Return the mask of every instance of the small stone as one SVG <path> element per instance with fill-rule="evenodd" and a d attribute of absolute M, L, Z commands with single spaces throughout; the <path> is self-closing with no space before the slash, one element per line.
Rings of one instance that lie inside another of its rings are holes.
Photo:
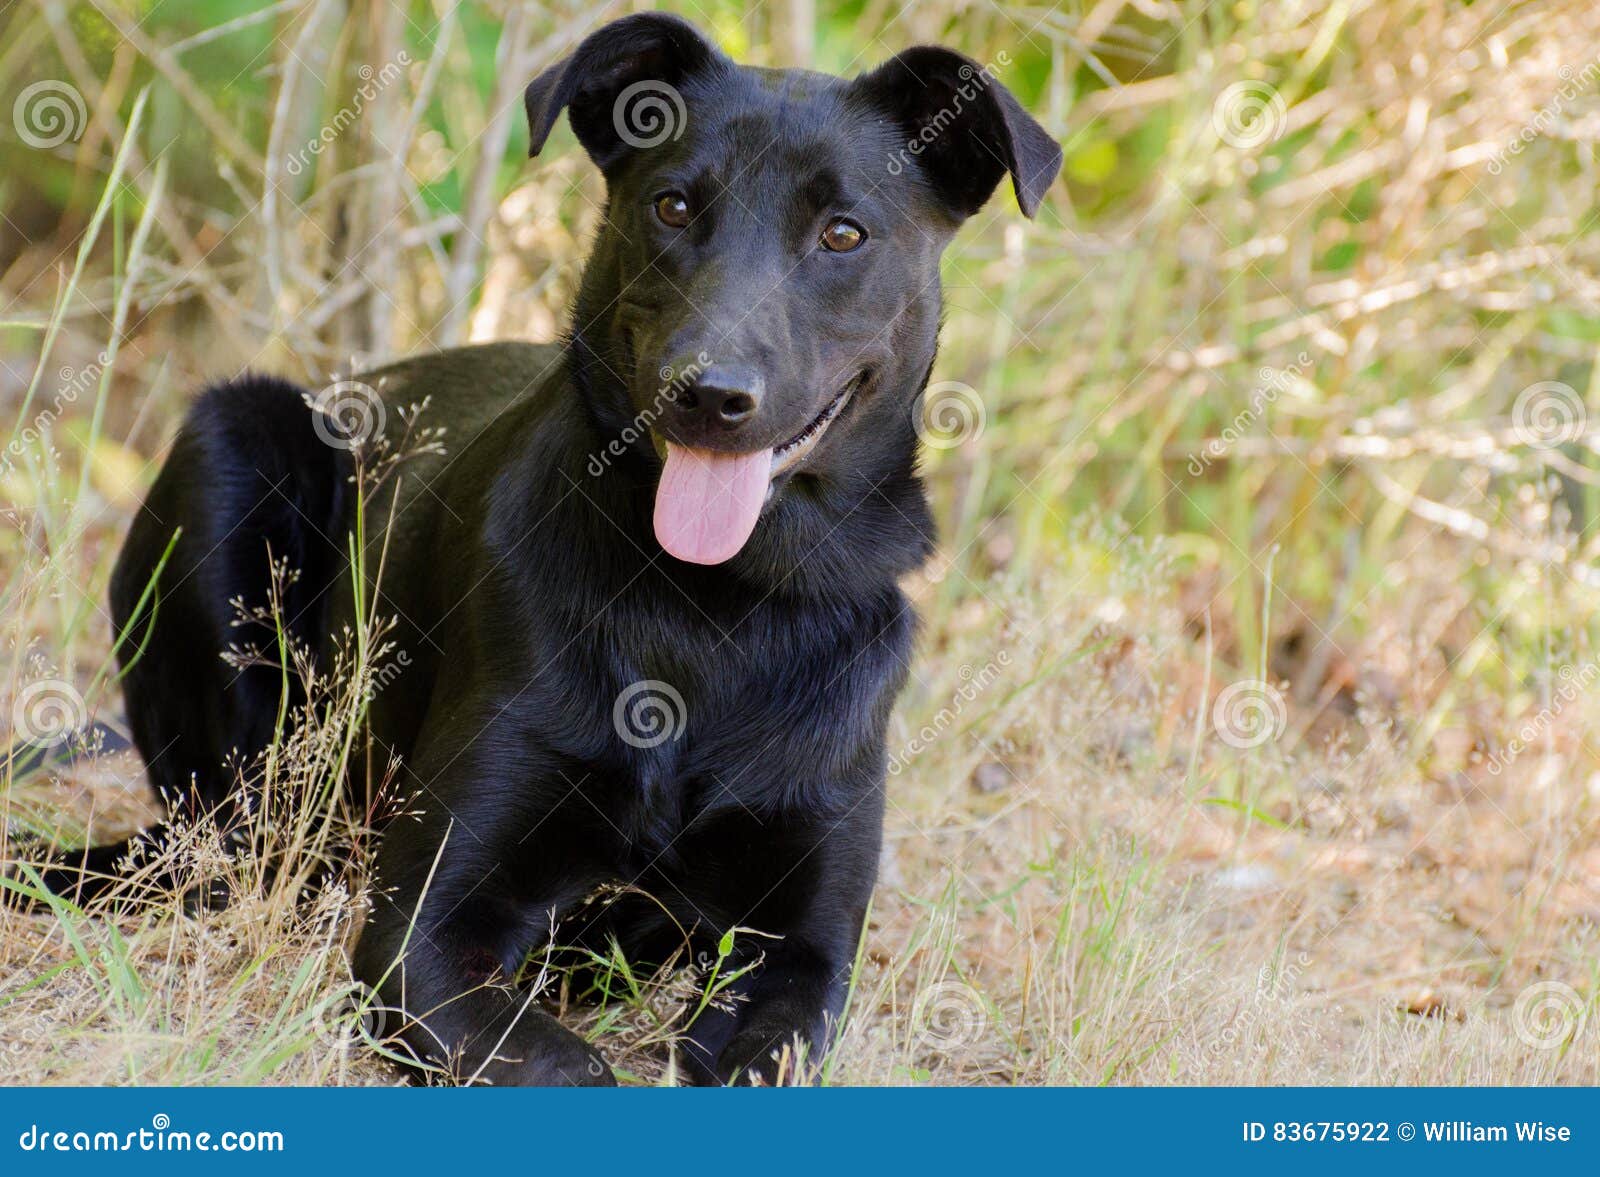
<path fill-rule="evenodd" d="M 975 790 L 982 794 L 992 794 L 1009 788 L 1013 782 L 1013 775 L 1003 763 L 996 761 L 987 761 L 977 766 L 972 775 L 970 783 Z"/>
<path fill-rule="evenodd" d="M 1229 868 L 1218 872 L 1213 881 L 1217 887 L 1227 890 L 1245 893 L 1257 893 L 1274 890 L 1280 885 L 1276 871 L 1270 866 L 1259 864 Z"/>
<path fill-rule="evenodd" d="M 1347 913 L 1355 908 L 1360 901 L 1360 892 L 1355 883 L 1347 879 L 1340 878 L 1333 881 L 1330 887 L 1336 908 L 1342 913 Z"/>
<path fill-rule="evenodd" d="M 1425 990 L 1412 999 L 1405 1007 L 1406 1012 L 1411 1015 L 1429 1018 L 1442 1016 L 1447 1012 L 1445 1003 L 1442 997 L 1430 990 Z"/>

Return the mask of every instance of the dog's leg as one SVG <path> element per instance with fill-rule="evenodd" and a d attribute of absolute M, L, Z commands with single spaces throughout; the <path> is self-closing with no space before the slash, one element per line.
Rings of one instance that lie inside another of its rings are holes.
<path fill-rule="evenodd" d="M 691 1034 L 690 1075 L 698 1083 L 772 1084 L 816 1081 L 843 1005 L 852 958 L 847 951 L 803 943 L 797 939 L 768 950 L 748 986 L 736 982 L 734 988 L 744 1000 L 703 1027 L 698 1025 Z M 714 1048 L 716 1061 L 707 1069 L 702 1062 Z"/>
<path fill-rule="evenodd" d="M 756 967 L 729 986 L 726 1001 L 705 1011 L 690 1029 L 683 1057 L 691 1079 L 698 1083 L 772 1083 L 816 1080 L 844 1005 L 850 972 L 874 883 L 881 836 L 881 805 L 868 802 L 840 822 L 821 820 L 799 832 L 792 828 L 752 842 L 743 860 L 745 869 L 723 877 L 723 906 L 735 895 L 758 903 L 732 924 L 758 930 L 763 935 L 743 938 L 725 969 L 759 957 Z"/>
<path fill-rule="evenodd" d="M 404 899 L 382 894 L 375 898 L 376 911 L 357 948 L 353 963 L 356 977 L 376 991 L 384 1034 L 400 1037 L 416 1058 L 455 1082 L 511 1086 L 569 1086 L 614 1085 L 615 1078 L 599 1053 L 538 1006 L 534 992 L 514 988 L 507 982 L 521 964 L 526 945 L 478 919 L 443 917 L 424 898 L 420 918 L 410 919 Z M 462 906 L 477 909 L 499 906 L 491 897 L 476 894 Z"/>
<path fill-rule="evenodd" d="M 356 973 L 377 988 L 382 1033 L 399 1038 L 417 1059 L 455 1083 L 503 1086 L 584 1086 L 615 1085 L 615 1078 L 599 1053 L 538 1006 L 535 993 L 516 990 L 504 982 L 503 960 L 461 928 L 435 927 L 425 937 L 418 928 L 392 964 L 375 959 L 370 951 L 357 950 Z M 377 942 L 370 928 L 362 943 Z"/>
<path fill-rule="evenodd" d="M 614 1085 L 615 1079 L 598 1051 L 539 1007 L 531 994 L 509 985 L 532 949 L 551 935 L 555 922 L 597 882 L 590 864 L 574 856 L 593 836 L 575 825 L 558 803 L 534 818 L 503 802 L 514 795 L 511 781 L 487 788 L 492 775 L 465 756 L 460 763 L 478 790 L 476 799 L 440 783 L 418 822 L 397 821 L 389 828 L 379 850 L 373 914 L 352 958 L 355 977 L 376 991 L 386 1034 L 399 1036 L 418 1059 L 458 1083 L 485 1083 L 499 1086 Z"/>

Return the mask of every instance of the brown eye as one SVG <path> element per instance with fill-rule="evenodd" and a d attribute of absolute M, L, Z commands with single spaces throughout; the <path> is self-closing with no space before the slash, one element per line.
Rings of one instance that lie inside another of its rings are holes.
<path fill-rule="evenodd" d="M 671 191 L 660 195 L 655 199 L 654 209 L 659 220 L 667 226 L 682 229 L 690 223 L 691 217 L 688 201 L 682 193 Z"/>
<path fill-rule="evenodd" d="M 820 239 L 823 247 L 832 252 L 845 253 L 852 252 L 861 246 L 866 239 L 867 235 L 865 230 L 850 220 L 840 218 L 829 223 L 824 229 Z"/>

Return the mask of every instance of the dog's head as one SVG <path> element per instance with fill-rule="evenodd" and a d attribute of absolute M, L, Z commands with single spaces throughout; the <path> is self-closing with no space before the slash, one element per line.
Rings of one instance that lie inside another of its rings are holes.
<path fill-rule="evenodd" d="M 1060 149 L 1002 85 L 994 72 L 948 49 L 918 46 L 853 80 L 799 71 L 738 67 L 678 17 L 642 13 L 607 24 L 528 86 L 525 98 L 533 154 L 539 153 L 562 110 L 607 181 L 607 213 L 578 298 L 572 338 L 605 431 L 661 458 L 653 526 L 662 548 L 681 560 L 710 565 L 731 559 L 748 541 L 763 511 L 798 486 L 865 486 L 914 454 L 913 403 L 931 368 L 940 320 L 940 254 L 962 222 L 980 208 L 1008 172 L 1022 211 L 1032 217 L 1061 163 Z"/>

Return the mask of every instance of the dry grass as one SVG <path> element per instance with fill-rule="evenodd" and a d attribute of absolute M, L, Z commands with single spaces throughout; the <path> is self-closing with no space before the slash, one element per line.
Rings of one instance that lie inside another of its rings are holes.
<path fill-rule="evenodd" d="M 1583 886 L 1600 853 L 1592 837 L 1567 842 L 1592 814 L 1594 797 L 1527 774 L 1456 790 L 1425 777 L 1400 747 L 1379 738 L 1345 751 L 1238 750 L 1217 737 L 1202 702 L 1205 680 L 1167 559 L 1126 540 L 1109 570 L 1097 553 L 1031 584 L 988 583 L 988 607 L 966 609 L 922 659 L 919 688 L 896 726 L 903 749 L 923 723 L 960 711 L 894 781 L 884 873 L 833 1082 L 1083 1083 L 1597 1082 L 1600 1071 L 1583 1038 L 1530 1046 L 1542 1023 L 1512 1007 L 1532 982 L 1558 980 L 1592 993 L 1598 944 L 1593 888 Z M 388 1082 L 395 1076 L 354 1044 L 342 945 L 360 905 L 341 889 L 305 911 L 282 886 L 261 895 L 240 884 L 242 899 L 222 914 L 110 919 L 5 916 L 5 1078 L 12 1082 Z M 657 977 L 602 1010 L 578 1005 L 567 1015 L 600 1033 L 616 1064 L 643 1081 L 664 1075 L 663 1026 L 683 995 L 683 980 Z M 116 797 L 118 785 L 100 782 L 63 805 Z M 218 854 L 199 851 L 197 869 L 227 871 Z M 1249 807 L 1231 803 L 1230 783 L 1256 792 Z M 964 702 L 963 685 L 988 683 Z"/>
<path fill-rule="evenodd" d="M 951 310 L 939 375 L 980 391 L 987 427 L 930 461 L 945 551 L 913 589 L 928 625 L 914 680 L 895 722 L 888 849 L 833 1083 L 1599 1083 L 1600 699 L 1594 694 L 1597 458 L 1585 415 L 1599 401 L 1600 277 L 1595 216 L 1600 14 L 1587 0 L 1523 4 L 1086 5 L 981 9 L 921 0 L 909 7 L 866 5 L 872 61 L 915 39 L 945 38 L 984 61 L 1012 52 L 1026 97 L 1068 144 L 1069 170 L 1041 223 L 1023 227 L 1005 199 L 970 225 L 946 271 Z M 43 437 L 5 465 L 0 543 L 0 727 L 35 683 L 62 681 L 91 715 L 117 715 L 103 597 L 109 560 L 191 387 L 247 363 L 322 384 L 332 370 L 456 338 L 553 337 L 594 217 L 599 187 L 573 146 L 514 172 L 484 47 L 520 80 L 599 16 L 579 6 L 507 19 L 491 5 L 375 10 L 334 37 L 311 2 L 266 18 L 257 57 L 222 57 L 231 36 L 162 54 L 195 28 L 132 24 L 115 6 L 10 9 L 0 100 L 39 76 L 69 78 L 86 100 L 84 134 L 49 151 L 7 144 L 41 181 L 0 180 L 9 236 L 0 247 L 0 402 L 22 425 L 56 405 Z M 0 1082 L 395 1082 L 395 1073 L 354 1042 L 342 946 L 359 920 L 360 897 L 330 891 L 308 910 L 282 883 L 203 916 L 0 913 Z M 151 816 L 134 763 L 107 759 L 65 779 L 3 779 L 7 828 L 118 832 Z M 658 1082 L 682 977 L 646 979 L 604 1008 L 571 1008 L 631 1077 Z M 302 177 L 281 162 L 348 98 L 362 64 L 390 61 L 404 44 L 415 61 Z M 774 10 L 683 8 L 754 60 L 792 62 L 798 39 Z M 1283 101 L 1277 135 L 1218 134 L 1218 96 L 1254 79 Z M 1577 427 L 1541 436 L 1518 392 L 1554 381 Z M 818 63 L 846 70 L 863 42 L 845 17 L 823 7 Z M 282 771 L 313 763 L 349 729 L 336 722 L 307 732 Z M 195 869 L 251 872 L 197 839 L 183 851 Z M 235 68 L 252 99 L 212 84 Z"/>

